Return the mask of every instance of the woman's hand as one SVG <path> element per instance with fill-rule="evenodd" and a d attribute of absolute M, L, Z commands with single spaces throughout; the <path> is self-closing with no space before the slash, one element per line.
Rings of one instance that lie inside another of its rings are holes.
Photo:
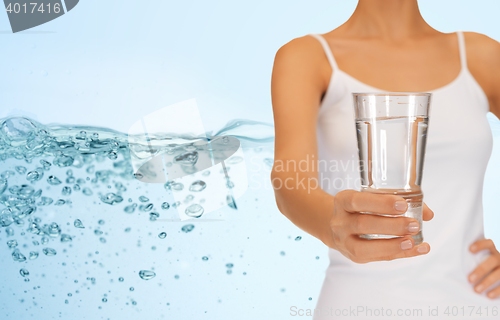
<path fill-rule="evenodd" d="M 426 242 L 416 246 L 411 236 L 417 234 L 420 228 L 416 219 L 405 217 L 395 218 L 359 213 L 366 212 L 397 216 L 405 213 L 407 209 L 407 204 L 404 198 L 395 195 L 379 194 L 349 190 L 344 190 L 335 195 L 333 214 L 330 221 L 333 240 L 333 248 L 337 250 L 352 261 L 358 263 L 363 263 L 409 257 L 426 254 L 431 248 Z M 360 234 L 379 234 L 401 236 L 400 238 L 371 240 L 360 238 Z M 431 220 L 434 214 L 424 203 L 423 214 L 423 221 Z"/>
<path fill-rule="evenodd" d="M 488 249 L 490 251 L 491 255 L 474 270 L 469 276 L 469 281 L 474 284 L 475 284 L 474 289 L 476 292 L 481 293 L 487 289 L 491 289 L 487 295 L 489 298 L 494 299 L 500 296 L 500 285 L 493 288 L 489 288 L 500 280 L 500 254 L 491 239 L 483 239 L 475 242 L 471 245 L 469 249 L 472 253 L 476 253 L 482 250 Z"/>

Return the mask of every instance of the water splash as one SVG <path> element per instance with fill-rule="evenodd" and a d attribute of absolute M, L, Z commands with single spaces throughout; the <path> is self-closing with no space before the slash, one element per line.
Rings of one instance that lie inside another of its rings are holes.
<path fill-rule="evenodd" d="M 242 141 L 247 142 L 246 146 L 250 147 L 254 147 L 257 145 L 261 145 L 274 142 L 274 126 L 271 124 L 257 121 L 240 119 L 236 119 L 231 121 L 230 121 L 222 128 L 215 133 L 214 136 L 231 136 L 237 138 Z"/>
<path fill-rule="evenodd" d="M 196 180 L 190 185 L 189 190 L 193 192 L 199 192 L 203 191 L 206 187 L 206 183 L 204 181 L 200 180 Z"/>
<path fill-rule="evenodd" d="M 79 228 L 85 228 L 81 220 L 80 219 L 76 219 L 74 222 L 74 227 Z"/>
<path fill-rule="evenodd" d="M 149 280 L 155 277 L 156 275 L 156 273 L 152 271 L 145 270 L 141 270 L 139 273 L 140 278 L 144 280 Z"/>
<path fill-rule="evenodd" d="M 17 247 L 18 245 L 17 241 L 15 240 L 10 240 L 8 241 L 7 242 L 7 246 L 10 248 L 8 249 L 13 249 Z"/>
<path fill-rule="evenodd" d="M 164 202 L 161 204 L 161 208 L 164 210 L 168 210 L 170 208 L 170 204 L 168 202 Z"/>
<path fill-rule="evenodd" d="M 192 231 L 194 229 L 194 225 L 193 224 L 189 224 L 184 226 L 180 229 L 185 233 L 188 233 Z"/>
<path fill-rule="evenodd" d="M 0 229 L 4 228 L 6 237 L 14 237 L 14 229 L 8 226 L 17 226 L 16 239 L 4 239 L 4 248 L 15 262 L 35 266 L 45 262 L 32 260 L 57 261 L 63 265 L 72 261 L 60 262 L 60 259 L 69 259 L 72 246 L 82 241 L 108 247 L 114 239 L 107 226 L 99 222 L 97 227 L 84 215 L 65 220 L 65 212 L 78 211 L 73 203 L 82 198 L 93 208 L 100 211 L 118 207 L 119 212 L 139 215 L 147 212 L 147 218 L 153 222 L 161 217 L 156 208 L 166 215 L 182 204 L 178 201 L 169 202 L 163 201 L 157 202 L 143 195 L 127 196 L 129 182 L 135 180 L 131 157 L 151 156 L 151 148 L 142 137 L 137 137 L 136 142 L 131 143 L 128 135 L 105 128 L 51 124 L 43 125 L 31 119 L 20 117 L 0 119 L 0 161 L 2 168 L 0 175 Z M 149 137 L 156 153 L 171 153 L 176 155 L 174 159 L 187 173 L 202 160 L 191 137 L 156 135 Z M 213 135 L 207 134 L 215 143 L 220 135 L 237 137 L 245 148 L 253 148 L 257 144 L 264 144 L 273 141 L 272 126 L 258 122 L 237 120 L 230 123 Z M 206 214 L 202 205 L 204 200 L 200 198 L 216 171 L 205 170 L 202 175 L 204 181 L 198 180 L 185 186 L 181 183 L 170 181 L 163 185 L 167 192 L 191 192 L 182 202 L 190 203 L 185 212 L 190 217 L 199 218 Z M 157 275 L 152 271 L 140 270 L 139 277 L 148 280 Z M 242 157 L 232 156 L 227 161 L 227 165 L 236 165 L 242 162 Z M 192 232 L 196 225 L 188 224 L 181 227 L 180 234 Z M 237 210 L 235 198 L 228 194 L 227 205 Z M 103 268 L 103 260 L 93 258 L 89 263 Z M 30 238 L 29 243 L 18 242 L 19 237 Z M 89 285 L 94 285 L 98 279 L 89 276 Z M 156 239 L 166 239 L 166 232 L 161 232 Z M 29 266 L 32 272 L 31 281 L 39 274 Z M 41 212 L 44 216 L 44 221 L 34 215 Z M 132 228 L 121 228 L 120 232 L 130 232 Z M 229 139 L 223 138 L 218 142 L 229 143 Z M 26 268 L 25 272 L 25 281 L 29 273 Z M 235 183 L 228 180 L 228 187 Z M 142 218 L 127 215 L 123 217 Z M 252 136 L 256 131 L 260 136 Z M 132 198 L 140 200 L 136 204 Z"/>
<path fill-rule="evenodd" d="M 14 261 L 18 262 L 22 262 L 26 261 L 26 257 L 21 253 L 19 249 L 15 249 L 12 254 L 12 257 Z"/>
<path fill-rule="evenodd" d="M 226 197 L 226 201 L 229 207 L 233 208 L 233 209 L 237 210 L 237 206 L 233 196 L 231 195 L 227 195 Z"/>
<path fill-rule="evenodd" d="M 198 218 L 202 216 L 204 212 L 204 208 L 198 204 L 193 204 L 189 206 L 188 206 L 185 211 L 186 215 L 190 216 L 188 217 Z"/>
<path fill-rule="evenodd" d="M 55 256 L 57 253 L 55 249 L 49 248 L 45 248 L 44 247 L 43 252 L 46 256 Z"/>

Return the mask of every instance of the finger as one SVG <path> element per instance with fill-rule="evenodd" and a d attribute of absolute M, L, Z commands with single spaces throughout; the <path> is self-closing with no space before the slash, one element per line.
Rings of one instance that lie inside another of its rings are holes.
<path fill-rule="evenodd" d="M 434 212 L 431 210 L 429 208 L 424 202 L 423 205 L 423 221 L 427 221 L 431 220 L 434 216 Z"/>
<path fill-rule="evenodd" d="M 479 293 L 481 293 L 488 288 L 500 280 L 500 268 L 497 268 L 491 272 L 478 284 L 474 287 L 474 290 Z"/>
<path fill-rule="evenodd" d="M 400 215 L 407 211 L 407 204 L 404 198 L 394 195 L 370 193 L 371 192 L 362 192 L 351 190 L 345 190 L 338 193 L 336 197 L 338 199 L 342 202 L 344 209 L 349 212 L 368 212 L 381 214 Z"/>
<path fill-rule="evenodd" d="M 365 234 L 377 234 L 403 236 L 413 234 L 417 234 L 420 228 L 418 221 L 416 219 L 407 217 L 387 217 L 370 214 L 355 213 L 349 216 L 352 220 L 351 227 L 351 232 L 358 235 Z"/>
<path fill-rule="evenodd" d="M 494 299 L 500 296 L 500 286 L 498 286 L 492 290 L 488 292 L 487 296 L 492 299 Z"/>
<path fill-rule="evenodd" d="M 430 245 L 424 242 L 412 248 L 413 249 L 403 251 L 400 253 L 394 256 L 395 259 L 413 257 L 413 256 L 424 255 L 430 252 Z"/>
<path fill-rule="evenodd" d="M 372 261 L 387 261 L 399 258 L 410 257 L 424 254 L 428 252 L 428 248 L 425 248 L 424 253 L 418 252 L 415 247 L 414 240 L 409 236 L 391 239 L 381 239 L 373 240 L 363 239 L 353 235 L 346 239 L 345 245 L 350 255 L 350 259 L 357 263 L 366 263 Z M 416 247 L 422 247 L 420 245 Z"/>
<path fill-rule="evenodd" d="M 496 268 L 500 266 L 500 259 L 496 256 L 492 255 L 487 258 L 487 259 L 477 266 L 473 272 L 469 275 L 469 281 L 472 283 L 476 283 L 476 282 L 484 277 Z"/>
<path fill-rule="evenodd" d="M 490 251 L 496 247 L 491 239 L 482 239 L 473 243 L 469 248 L 471 252 L 475 253 L 481 251 L 481 250 L 490 249 Z"/>

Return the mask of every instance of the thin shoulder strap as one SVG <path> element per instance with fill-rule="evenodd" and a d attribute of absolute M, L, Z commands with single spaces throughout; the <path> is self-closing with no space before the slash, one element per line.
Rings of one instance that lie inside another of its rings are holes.
<path fill-rule="evenodd" d="M 467 63 L 466 50 L 464 36 L 462 31 L 456 31 L 458 39 L 459 49 L 461 64 L 462 69 L 464 69 L 464 71 L 467 67 Z"/>
<path fill-rule="evenodd" d="M 329 62 L 330 63 L 332 68 L 334 71 L 338 69 L 338 67 L 330 48 L 326 40 L 319 34 L 315 33 L 311 33 L 310 35 L 317 39 L 321 44 L 324 50 Z"/>

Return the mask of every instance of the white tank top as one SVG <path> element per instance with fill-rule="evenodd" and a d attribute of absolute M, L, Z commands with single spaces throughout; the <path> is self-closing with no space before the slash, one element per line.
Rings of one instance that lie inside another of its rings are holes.
<path fill-rule="evenodd" d="M 392 317 L 382 313 L 390 309 L 393 317 L 399 319 L 441 319 L 445 318 L 464 319 L 500 319 L 491 315 L 492 307 L 500 307 L 500 300 L 491 300 L 484 294 L 477 294 L 468 280 L 468 275 L 490 254 L 486 250 L 476 254 L 470 253 L 469 247 L 474 241 L 484 238 L 482 194 L 484 176 L 492 148 L 493 140 L 487 117 L 489 106 L 485 93 L 468 70 L 463 32 L 457 32 L 460 54 L 461 72 L 451 83 L 431 91 L 432 95 L 427 144 L 423 173 L 422 187 L 425 202 L 435 213 L 433 220 L 423 223 L 424 241 L 430 243 L 431 251 L 425 256 L 363 264 L 354 263 L 335 250 L 329 249 L 330 262 L 315 311 L 314 319 L 384 319 Z M 361 82 L 339 69 L 329 46 L 323 37 L 318 34 L 310 34 L 320 41 L 333 70 L 329 85 L 320 107 L 317 123 L 318 157 L 323 163 L 319 170 L 322 189 L 333 195 L 344 189 L 359 189 L 358 158 L 352 92 L 385 92 Z M 469 306 L 475 306 L 474 313 L 481 307 L 483 315 L 475 314 L 469 315 Z M 440 315 L 434 317 L 436 306 Z M 490 316 L 485 316 L 487 306 Z M 364 312 L 356 308 L 366 308 Z M 360 312 L 354 313 L 352 307 Z"/>

